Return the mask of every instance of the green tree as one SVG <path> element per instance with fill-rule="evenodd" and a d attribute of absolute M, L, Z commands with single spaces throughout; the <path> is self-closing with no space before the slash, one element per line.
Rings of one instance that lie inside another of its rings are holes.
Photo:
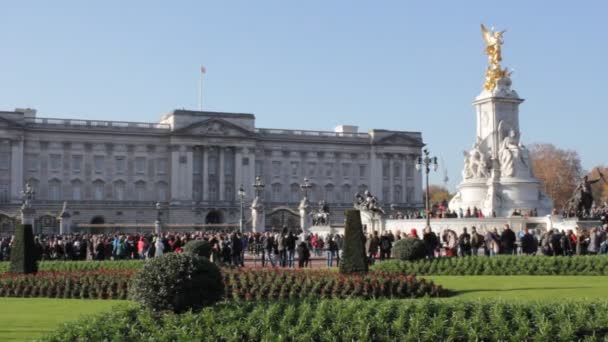
<path fill-rule="evenodd" d="M 345 226 L 344 246 L 343 255 L 339 268 L 341 273 L 345 274 L 360 273 L 368 273 L 368 267 L 365 250 L 365 238 L 363 233 L 363 229 L 361 221 L 360 211 L 352 209 L 345 212 L 346 221 Z"/>
<path fill-rule="evenodd" d="M 16 227 L 14 236 L 15 238 L 13 247 L 11 248 L 9 273 L 26 274 L 36 273 L 38 269 L 36 250 L 34 241 L 34 237 L 31 224 L 25 225 L 21 224 Z"/>

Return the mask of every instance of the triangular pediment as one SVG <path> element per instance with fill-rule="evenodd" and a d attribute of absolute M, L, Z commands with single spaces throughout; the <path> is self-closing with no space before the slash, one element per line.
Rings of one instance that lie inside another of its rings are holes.
<path fill-rule="evenodd" d="M 421 140 L 412 137 L 401 133 L 395 133 L 388 136 L 382 138 L 377 141 L 376 144 L 383 145 L 396 145 L 413 146 L 420 147 L 424 146 Z"/>
<path fill-rule="evenodd" d="M 179 134 L 201 136 L 225 136 L 229 137 L 234 136 L 249 136 L 254 133 L 240 126 L 223 119 L 217 118 L 212 118 L 199 122 L 195 123 L 180 129 L 175 132 Z"/>

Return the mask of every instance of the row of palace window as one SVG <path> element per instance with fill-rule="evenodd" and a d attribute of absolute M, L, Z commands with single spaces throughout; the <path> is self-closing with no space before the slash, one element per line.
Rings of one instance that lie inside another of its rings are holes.
<path fill-rule="evenodd" d="M 331 184 L 322 187 L 312 184 L 308 192 L 308 199 L 314 202 L 324 200 L 329 203 L 353 203 L 355 199 L 355 195 L 353 187 L 349 185 L 344 185 L 338 188 Z M 265 192 L 265 200 L 269 200 L 273 202 L 283 202 L 298 203 L 302 198 L 302 191 L 299 184 L 291 184 L 289 187 L 288 200 L 283 191 L 283 184 L 276 183 L 271 185 L 270 190 Z M 397 185 L 393 187 L 392 199 L 390 193 L 390 188 L 386 187 L 383 188 L 382 200 L 387 202 L 404 203 L 403 193 L 403 189 L 401 185 Z M 410 203 L 414 200 L 414 187 L 407 187 L 405 202 Z M 362 193 L 367 189 L 367 185 L 358 185 L 357 192 Z"/>
<path fill-rule="evenodd" d="M 150 193 L 146 182 L 139 181 L 134 184 L 133 192 L 127 190 L 127 183 L 123 181 L 116 181 L 112 183 L 111 188 L 106 188 L 106 183 L 100 180 L 94 181 L 92 185 L 90 198 L 85 198 L 83 182 L 77 181 L 73 181 L 67 189 L 63 187 L 59 180 L 54 179 L 48 182 L 48 200 L 72 200 L 76 201 L 83 200 L 94 200 L 98 201 L 105 200 L 126 201 L 124 200 L 143 201 L 168 201 L 168 184 L 164 182 L 158 182 L 154 184 L 155 194 Z M 35 181 L 30 181 L 36 189 Z M 64 193 L 66 189 L 69 193 Z"/>
<path fill-rule="evenodd" d="M 313 177 L 318 175 L 327 177 L 340 176 L 345 178 L 354 177 L 364 178 L 367 177 L 367 164 L 357 164 L 353 167 L 352 163 L 341 163 L 341 169 L 336 171 L 336 164 L 331 162 L 322 163 L 323 168 L 316 162 L 306 162 L 306 173 L 302 174 L 301 162 L 295 161 L 285 162 L 281 161 L 271 161 L 271 171 L 273 176 L 279 176 L 284 174 L 284 167 L 288 162 L 290 176 L 302 176 Z M 401 163 L 393 163 L 393 177 L 398 179 L 402 177 L 402 167 Z M 390 164 L 388 160 L 384 160 L 382 169 L 383 178 L 388 179 L 390 172 Z M 258 159 L 255 166 L 256 175 L 264 175 L 264 162 Z M 413 165 L 409 165 L 412 167 L 406 167 L 406 177 L 409 178 L 413 177 L 414 169 Z"/>
<path fill-rule="evenodd" d="M 73 175 L 78 175 L 83 173 L 83 160 L 84 156 L 75 154 L 71 155 L 69 162 L 60 154 L 49 154 L 49 158 L 48 167 L 51 172 L 59 172 L 69 167 Z M 96 155 L 93 158 L 93 173 L 97 175 L 106 174 L 108 163 L 113 163 L 114 174 L 120 175 L 127 173 L 127 156 L 115 156 L 111 157 Z M 133 174 L 142 175 L 146 174 L 147 167 L 154 168 L 151 172 L 161 176 L 167 174 L 167 159 L 163 158 L 149 159 L 145 157 L 134 157 L 133 162 L 134 167 Z M 29 172 L 38 172 L 40 168 L 40 160 L 39 155 L 29 153 L 26 157 L 26 167 Z M 0 169 L 2 169 L 3 162 L 2 161 L 2 155 L 0 155 Z"/>

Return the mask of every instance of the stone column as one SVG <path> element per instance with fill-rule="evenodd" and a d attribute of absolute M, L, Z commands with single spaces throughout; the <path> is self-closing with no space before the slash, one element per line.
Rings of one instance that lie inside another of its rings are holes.
<path fill-rule="evenodd" d="M 225 173 L 224 166 L 225 150 L 224 146 L 219 149 L 219 173 L 218 177 L 219 181 L 219 200 L 221 201 L 225 200 Z"/>
<path fill-rule="evenodd" d="M 170 157 L 171 155 L 170 164 L 170 175 L 171 183 L 170 190 L 171 194 L 170 195 L 170 201 L 178 200 L 180 197 L 180 165 L 179 161 L 180 153 L 178 145 L 170 145 Z"/>
<path fill-rule="evenodd" d="M 21 199 L 23 188 L 24 181 L 23 176 L 24 175 L 23 168 L 24 155 L 23 140 L 13 140 L 11 143 L 11 155 L 10 168 L 11 190 L 11 201 L 18 203 Z"/>
<path fill-rule="evenodd" d="M 155 234 L 160 235 L 162 230 L 162 225 L 161 221 L 157 219 L 154 224 L 154 230 Z"/>
<path fill-rule="evenodd" d="M 389 168 L 388 173 L 389 181 L 388 179 L 389 194 L 389 198 L 384 200 L 385 205 L 386 204 L 394 203 L 394 157 L 392 154 L 388 159 L 389 160 L 388 167 Z"/>
<path fill-rule="evenodd" d="M 242 161 L 242 147 L 241 149 L 240 147 L 235 149 L 235 157 L 234 167 L 235 165 L 234 174 L 234 183 L 235 183 L 233 187 L 235 189 L 239 189 L 242 184 L 244 188 L 244 184 L 243 174 Z"/>
<path fill-rule="evenodd" d="M 208 166 L 209 148 L 208 146 L 202 146 L 203 152 L 203 183 L 201 191 L 202 191 L 203 195 L 203 200 L 208 202 L 209 198 L 209 170 Z"/>

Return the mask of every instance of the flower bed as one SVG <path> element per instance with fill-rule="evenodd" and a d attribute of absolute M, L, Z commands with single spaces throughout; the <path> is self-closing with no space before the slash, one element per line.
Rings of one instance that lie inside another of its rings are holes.
<path fill-rule="evenodd" d="M 388 300 L 373 301 L 351 300 L 290 301 L 226 303 L 203 309 L 200 313 L 171 314 L 158 317 L 148 311 L 135 308 L 120 309 L 90 317 L 64 325 L 43 340 L 50 341 L 278 341 L 552 341 L 600 341 L 608 338 L 608 302 L 570 302 L 562 300 L 548 303 L 511 303 L 496 301 L 467 302 Z"/>
<path fill-rule="evenodd" d="M 597 255 L 595 256 L 550 257 L 538 256 L 503 256 L 485 257 L 481 256 L 469 257 L 463 257 L 441 258 L 411 262 L 393 260 L 380 262 L 373 266 L 371 270 L 401 274 L 432 275 L 608 275 L 608 255 Z"/>
<path fill-rule="evenodd" d="M 133 270 L 97 270 L 95 271 L 55 272 L 41 272 L 31 275 L 12 275 L 8 274 L 0 275 L 0 297 L 36 297 L 59 298 L 102 299 L 127 299 L 129 281 L 134 272 Z"/>
<path fill-rule="evenodd" d="M 38 268 L 39 271 L 75 271 L 98 270 L 136 270 L 141 268 L 144 264 L 144 260 L 115 260 L 93 261 L 89 260 L 85 261 L 64 261 L 60 260 L 48 261 L 39 261 Z M 9 262 L 0 262 L 0 274 L 8 271 L 9 267 Z"/>
<path fill-rule="evenodd" d="M 448 295 L 442 287 L 425 280 L 410 276 L 378 272 L 373 272 L 363 275 L 343 275 L 337 272 L 328 270 L 297 270 L 275 269 L 224 269 L 222 272 L 226 289 L 226 298 L 237 300 L 278 299 L 327 298 L 411 298 L 429 296 L 436 297 Z"/>
<path fill-rule="evenodd" d="M 411 298 L 428 296 L 437 297 L 449 294 L 443 288 L 423 279 L 418 279 L 412 276 L 375 272 L 364 275 L 345 276 L 333 271 L 290 270 L 278 269 L 248 269 L 223 269 L 222 273 L 225 286 L 225 300 L 246 300 L 321 298 Z M 5 274 L 0 276 L 0 297 L 35 297 L 70 298 L 127 299 L 130 280 L 135 270 L 97 270 L 95 271 L 49 272 L 40 272 L 34 275 L 13 275 Z"/>

